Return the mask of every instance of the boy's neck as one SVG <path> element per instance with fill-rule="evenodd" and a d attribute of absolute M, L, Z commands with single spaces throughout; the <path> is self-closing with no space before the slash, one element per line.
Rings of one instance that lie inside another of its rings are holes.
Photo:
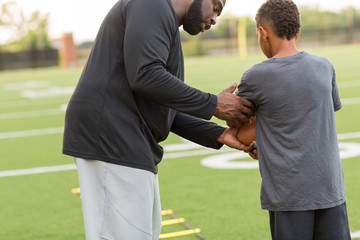
<path fill-rule="evenodd" d="M 272 54 L 273 55 L 272 58 L 279 58 L 288 57 L 296 54 L 300 52 L 296 47 L 296 42 L 295 38 L 290 40 L 277 38 L 275 39 L 272 40 L 274 41 L 270 41 L 270 46 Z"/>

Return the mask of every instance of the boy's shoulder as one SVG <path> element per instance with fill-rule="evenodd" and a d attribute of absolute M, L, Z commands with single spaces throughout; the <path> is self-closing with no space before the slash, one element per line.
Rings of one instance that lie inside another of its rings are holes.
<path fill-rule="evenodd" d="M 311 69 L 315 69 L 319 71 L 321 70 L 331 72 L 335 72 L 334 67 L 332 63 L 327 57 L 313 54 L 309 53 L 306 53 L 306 60 L 305 67 L 311 66 L 310 70 Z M 309 69 L 308 67 L 307 69 Z"/>
<path fill-rule="evenodd" d="M 248 69 L 244 72 L 242 77 L 243 79 L 250 78 L 256 78 L 263 75 L 268 73 L 269 70 L 270 72 L 271 66 L 267 63 L 269 63 L 269 59 L 268 59 L 254 65 Z"/>
<path fill-rule="evenodd" d="M 330 60 L 324 56 L 317 55 L 306 52 L 304 52 L 305 55 L 314 60 L 321 61 L 325 63 L 329 63 L 331 64 Z"/>
<path fill-rule="evenodd" d="M 302 61 L 311 64 L 315 64 L 315 65 L 319 64 L 328 66 L 332 66 L 332 63 L 326 57 L 317 55 L 303 51 L 293 56 L 281 58 L 270 58 L 263 61 L 254 65 L 244 72 L 243 78 L 250 78 L 262 76 L 266 75 L 270 73 L 279 72 L 288 69 L 289 64 L 297 64 Z"/>

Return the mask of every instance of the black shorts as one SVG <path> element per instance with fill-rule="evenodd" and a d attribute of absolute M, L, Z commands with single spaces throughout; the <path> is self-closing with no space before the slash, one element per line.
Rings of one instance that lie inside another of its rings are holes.
<path fill-rule="evenodd" d="M 346 206 L 346 203 L 345 203 L 336 207 L 325 209 L 306 211 L 269 211 L 272 240 L 349 240 L 351 239 Z"/>

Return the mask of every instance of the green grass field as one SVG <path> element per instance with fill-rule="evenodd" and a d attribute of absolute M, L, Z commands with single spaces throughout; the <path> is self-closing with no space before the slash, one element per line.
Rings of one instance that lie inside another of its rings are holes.
<path fill-rule="evenodd" d="M 78 187 L 77 174 L 73 167 L 73 158 L 61 154 L 62 142 L 62 129 L 64 122 L 64 109 L 81 72 L 81 68 L 67 70 L 56 68 L 0 72 L 0 219 L 0 240 L 77 240 L 84 239 L 81 205 L 79 195 L 71 193 L 72 189 Z M 162 143 L 166 151 L 164 159 L 159 167 L 160 188 L 163 208 L 172 209 L 177 217 L 183 217 L 190 226 L 201 229 L 201 234 L 208 240 L 269 240 L 268 213 L 260 208 L 260 176 L 256 162 L 236 151 L 226 148 L 219 151 L 213 151 L 188 143 L 174 135 L 170 135 L 167 141 Z M 359 65 L 360 45 L 311 48 L 305 50 L 328 57 L 333 63 L 337 72 L 337 79 L 344 107 L 336 114 L 338 133 L 345 176 L 350 227 L 354 238 L 359 237 L 360 225 L 360 190 L 359 181 L 360 159 L 360 70 Z M 245 60 L 233 55 L 185 59 L 186 82 L 190 85 L 212 93 L 217 93 L 231 85 L 235 81 L 239 82 L 243 72 L 252 65 L 266 58 L 260 52 L 249 55 Z M 185 229 L 182 225 L 163 227 L 163 233 Z M 61 166 L 68 165 L 69 170 L 55 171 L 41 167 Z M 173 238 L 191 240 L 199 239 L 193 235 Z M 225 123 L 212 119 L 220 124 Z M 36 173 L 37 169 L 43 173 Z"/>

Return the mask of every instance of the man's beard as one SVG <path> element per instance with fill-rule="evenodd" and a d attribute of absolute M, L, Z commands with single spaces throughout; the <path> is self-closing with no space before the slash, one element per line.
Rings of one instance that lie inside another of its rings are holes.
<path fill-rule="evenodd" d="M 192 35 L 196 35 L 197 34 L 201 31 L 200 26 L 203 21 L 202 18 L 202 4 L 203 0 L 194 0 L 194 1 L 189 8 L 189 9 L 183 20 L 183 29 L 187 32 Z"/>

